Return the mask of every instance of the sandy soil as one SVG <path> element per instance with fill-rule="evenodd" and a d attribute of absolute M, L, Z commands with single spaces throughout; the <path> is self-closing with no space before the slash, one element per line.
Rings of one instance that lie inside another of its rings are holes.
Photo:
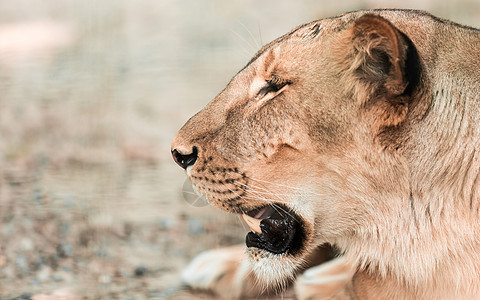
<path fill-rule="evenodd" d="M 212 298 L 207 294 L 190 293 L 181 286 L 178 273 L 195 255 L 204 250 L 243 242 L 246 230 L 237 218 L 210 207 L 195 207 L 181 196 L 185 175 L 170 159 L 170 141 L 182 124 L 220 91 L 229 80 L 261 46 L 295 26 L 312 20 L 359 8 L 396 5 L 390 1 L 284 1 L 179 1 L 161 0 L 113 1 L 75 1 L 7 0 L 0 3 L 0 299 L 173 299 Z M 469 25 L 479 25 L 480 4 L 475 0 L 436 3 L 430 1 L 405 3 Z"/>

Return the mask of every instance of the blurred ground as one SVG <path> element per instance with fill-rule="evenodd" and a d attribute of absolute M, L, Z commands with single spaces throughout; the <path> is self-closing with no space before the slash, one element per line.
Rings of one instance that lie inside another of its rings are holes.
<path fill-rule="evenodd" d="M 370 7 L 395 7 L 395 1 L 287 1 L 155 0 L 52 1 L 30 0 L 2 0 L 0 7 L 0 299 L 134 299 L 190 299 L 194 296 L 180 287 L 178 273 L 193 256 L 206 249 L 243 242 L 246 231 L 236 218 L 209 207 L 193 207 L 182 199 L 183 173 L 170 159 L 170 141 L 183 123 L 219 92 L 230 79 L 261 46 L 299 24 L 351 10 Z M 402 7 L 420 8 L 468 25 L 480 26 L 480 4 L 479 0 L 443 1 L 410 1 L 403 1 Z"/>

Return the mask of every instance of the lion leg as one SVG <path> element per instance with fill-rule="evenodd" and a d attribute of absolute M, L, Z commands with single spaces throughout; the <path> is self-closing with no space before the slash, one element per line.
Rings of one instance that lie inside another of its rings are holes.
<path fill-rule="evenodd" d="M 296 280 L 295 287 L 295 292 L 297 299 L 301 300 L 310 299 L 348 299 L 349 297 L 342 292 L 347 285 L 351 280 L 355 272 L 355 267 L 348 263 L 344 257 L 337 257 L 325 263 L 308 269 Z"/>
<path fill-rule="evenodd" d="M 231 247 L 216 249 L 203 252 L 193 259 L 187 267 L 183 270 L 181 275 L 183 283 L 195 290 L 208 291 L 215 293 L 225 299 L 233 299 L 243 297 L 254 297 L 262 294 L 261 286 L 258 286 L 255 276 L 252 272 L 245 252 L 245 244 Z"/>

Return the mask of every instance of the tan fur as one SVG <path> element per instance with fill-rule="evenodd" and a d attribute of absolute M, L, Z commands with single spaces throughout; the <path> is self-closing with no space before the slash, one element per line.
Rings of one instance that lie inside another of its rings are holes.
<path fill-rule="evenodd" d="M 424 12 L 397 10 L 377 10 L 356 12 L 303 25 L 264 47 L 218 96 L 184 126 L 173 141 L 172 148 L 185 155 L 198 148 L 198 160 L 187 172 L 196 191 L 206 196 L 210 203 L 229 212 L 241 213 L 267 203 L 284 203 L 303 218 L 306 233 L 304 245 L 298 253 L 277 255 L 255 248 L 249 248 L 238 260 L 249 259 L 252 272 L 246 280 L 255 280 L 267 287 L 288 282 L 306 267 L 312 266 L 312 255 L 325 243 L 336 246 L 349 266 L 358 270 L 341 291 L 336 286 L 322 295 L 340 299 L 478 299 L 480 292 L 480 31 L 436 18 Z M 321 289 L 323 280 L 303 280 L 297 283 L 298 298 L 303 299 L 316 288 L 310 285 L 316 281 Z M 218 290 L 219 281 L 212 280 L 207 288 Z M 338 275 L 344 274 L 351 268 L 338 268 Z M 242 295 L 241 289 L 236 289 L 231 295 Z"/>

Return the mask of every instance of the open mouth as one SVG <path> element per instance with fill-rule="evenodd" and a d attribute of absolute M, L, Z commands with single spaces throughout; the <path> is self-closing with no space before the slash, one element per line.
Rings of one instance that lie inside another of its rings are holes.
<path fill-rule="evenodd" d="M 294 254 L 302 248 L 305 238 L 302 219 L 290 209 L 283 205 L 274 204 L 252 210 L 241 216 L 252 231 L 247 234 L 246 239 L 246 243 L 247 247 L 254 247 L 268 251 L 275 254 Z"/>

